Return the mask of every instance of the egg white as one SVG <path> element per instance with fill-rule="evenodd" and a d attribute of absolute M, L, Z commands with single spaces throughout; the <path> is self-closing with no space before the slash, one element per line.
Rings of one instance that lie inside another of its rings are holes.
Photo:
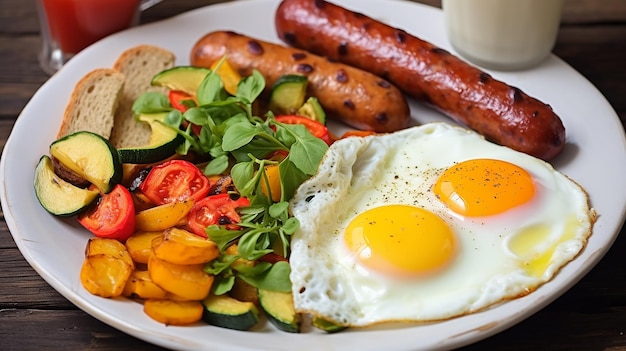
<path fill-rule="evenodd" d="M 477 311 L 503 300 L 528 294 L 548 280 L 583 249 L 595 218 L 595 212 L 589 206 L 587 196 L 582 188 L 545 162 L 530 156 L 486 141 L 478 134 L 463 128 L 443 123 L 432 123 L 389 134 L 339 140 L 331 146 L 320 165 L 318 173 L 300 187 L 290 204 L 290 210 L 301 223 L 300 228 L 293 236 L 290 258 L 294 300 L 296 310 L 309 313 L 349 326 L 364 326 L 387 321 L 429 321 L 445 319 Z M 342 237 L 346 227 L 355 216 L 369 209 L 386 204 L 406 204 L 425 208 L 441 217 L 455 232 L 459 252 L 449 265 L 432 275 L 411 279 L 398 279 L 363 268 L 344 244 Z M 433 194 L 432 186 L 443 171 L 458 162 L 478 158 L 487 158 L 505 160 L 522 167 L 532 175 L 538 188 L 531 202 L 495 216 L 472 218 L 464 218 L 448 210 Z M 535 257 L 545 252 L 552 254 L 548 263 L 539 266 L 538 273 L 530 273 L 527 266 L 533 266 Z M 525 253 L 509 248 L 516 235 L 527 235 L 518 242 L 525 243 Z M 523 234 L 525 228 L 542 227 L 543 235 Z"/>

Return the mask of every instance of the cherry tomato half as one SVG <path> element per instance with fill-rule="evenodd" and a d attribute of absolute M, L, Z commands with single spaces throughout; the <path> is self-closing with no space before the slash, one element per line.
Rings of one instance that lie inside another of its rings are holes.
<path fill-rule="evenodd" d="M 89 210 L 80 214 L 77 219 L 80 224 L 96 236 L 104 238 L 115 239 L 123 242 L 133 234 L 135 226 L 135 209 L 133 200 L 131 194 L 127 188 L 118 184 L 109 193 L 102 195 L 96 206 Z"/>
<path fill-rule="evenodd" d="M 200 236 L 207 237 L 205 230 L 209 225 L 217 224 L 224 225 L 229 229 L 238 229 L 237 223 L 239 223 L 241 219 L 239 215 L 236 211 L 236 208 L 249 206 L 250 202 L 247 198 L 241 197 L 236 200 L 231 199 L 229 194 L 224 193 L 206 197 L 195 203 L 188 215 L 188 224 L 192 232 Z"/>
<path fill-rule="evenodd" d="M 190 199 L 197 201 L 204 197 L 208 194 L 210 184 L 208 179 L 193 163 L 183 160 L 172 160 L 163 163 L 152 168 L 140 186 L 140 191 L 154 203 L 160 205 L 177 201 L 184 201 Z"/>
<path fill-rule="evenodd" d="M 310 131 L 312 135 L 321 139 L 329 145 L 332 143 L 329 132 L 326 126 L 319 122 L 306 117 L 294 115 L 284 115 L 275 117 L 276 121 L 287 124 L 302 124 Z"/>

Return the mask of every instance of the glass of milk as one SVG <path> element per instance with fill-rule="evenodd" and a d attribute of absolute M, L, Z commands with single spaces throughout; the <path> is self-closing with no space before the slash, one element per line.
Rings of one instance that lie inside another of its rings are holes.
<path fill-rule="evenodd" d="M 474 64 L 488 69 L 501 70 L 520 70 L 530 68 L 538 64 L 548 57 L 555 43 L 559 27 L 564 0 L 442 0 L 442 4 L 448 37 L 454 49 L 463 57 Z"/>

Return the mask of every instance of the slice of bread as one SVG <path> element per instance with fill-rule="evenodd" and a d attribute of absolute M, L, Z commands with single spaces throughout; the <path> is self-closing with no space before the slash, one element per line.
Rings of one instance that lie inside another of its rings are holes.
<path fill-rule="evenodd" d="M 167 89 L 152 86 L 151 82 L 154 75 L 166 69 L 173 67 L 175 62 L 175 54 L 165 49 L 148 45 L 140 45 L 124 51 L 114 64 L 112 68 L 125 76 L 125 82 L 118 109 L 115 115 L 114 124 L 110 139 L 113 145 L 118 148 L 144 146 L 148 144 L 151 133 L 150 127 L 145 123 L 136 120 L 132 109 L 133 102 L 145 92 L 154 91 L 166 93 Z"/>
<path fill-rule="evenodd" d="M 114 122 L 113 116 L 118 108 L 121 98 L 124 82 L 124 75 L 117 71 L 106 68 L 101 68 L 91 71 L 79 80 L 74 89 L 64 113 L 64 117 L 60 128 L 57 135 L 57 139 L 72 133 L 79 131 L 90 131 L 98 134 L 106 138 L 110 137 Z"/>

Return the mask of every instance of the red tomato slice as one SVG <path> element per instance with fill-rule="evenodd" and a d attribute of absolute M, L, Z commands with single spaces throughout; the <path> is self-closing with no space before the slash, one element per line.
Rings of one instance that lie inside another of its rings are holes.
<path fill-rule="evenodd" d="M 97 237 L 116 239 L 123 242 L 133 234 L 135 226 L 135 209 L 133 200 L 131 194 L 127 188 L 119 184 L 114 187 L 112 191 L 102 196 L 95 207 L 85 212 L 81 213 L 78 217 L 78 222 Z"/>
<path fill-rule="evenodd" d="M 188 215 L 188 224 L 191 230 L 197 235 L 207 237 L 205 230 L 209 225 L 217 224 L 224 225 L 229 229 L 238 229 L 237 223 L 239 223 L 241 219 L 239 215 L 236 211 L 236 208 L 249 206 L 250 202 L 247 198 L 241 197 L 236 200 L 231 199 L 229 194 L 224 193 L 206 197 L 195 203 Z"/>
<path fill-rule="evenodd" d="M 168 94 L 168 98 L 172 107 L 184 113 L 186 111 L 190 108 L 185 105 L 184 101 L 189 100 L 194 100 L 194 97 L 191 95 L 182 91 L 171 90 Z"/>
<path fill-rule="evenodd" d="M 326 126 L 321 123 L 306 117 L 294 115 L 284 115 L 282 116 L 276 116 L 276 121 L 287 124 L 302 124 L 310 131 L 312 135 L 321 139 L 329 145 L 332 143 L 329 132 Z"/>
<path fill-rule="evenodd" d="M 184 201 L 190 199 L 197 201 L 204 197 L 208 194 L 210 184 L 208 179 L 193 163 L 183 160 L 172 160 L 163 163 L 152 168 L 145 179 L 140 186 L 141 192 L 153 202 L 157 205 L 179 201 Z"/>
<path fill-rule="evenodd" d="M 189 100 L 193 100 L 195 103 L 195 97 L 185 92 L 181 91 L 171 90 L 168 94 L 168 98 L 172 107 L 182 112 L 183 113 L 187 111 L 189 107 L 185 105 L 184 101 Z M 192 130 L 196 135 L 200 135 L 201 126 L 192 123 Z M 186 128 L 189 123 L 188 121 L 184 121 L 184 127 Z"/>

